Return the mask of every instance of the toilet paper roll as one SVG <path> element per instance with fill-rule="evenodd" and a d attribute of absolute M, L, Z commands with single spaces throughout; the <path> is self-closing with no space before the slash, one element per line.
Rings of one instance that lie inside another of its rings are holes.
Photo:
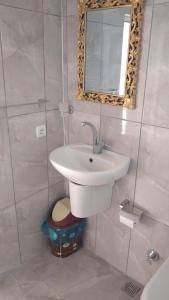
<path fill-rule="evenodd" d="M 129 228 L 133 228 L 139 221 L 143 212 L 143 211 L 137 208 L 135 208 L 133 212 L 134 213 L 131 213 L 127 211 L 122 209 L 120 212 L 120 222 L 129 227 Z"/>

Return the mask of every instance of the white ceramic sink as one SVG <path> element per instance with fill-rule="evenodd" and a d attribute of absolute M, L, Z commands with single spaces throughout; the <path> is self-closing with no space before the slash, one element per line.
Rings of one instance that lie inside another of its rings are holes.
<path fill-rule="evenodd" d="M 141 298 L 141 300 L 168 300 L 169 298 L 169 257 L 164 263 L 158 270 L 150 280 L 144 289 Z"/>
<path fill-rule="evenodd" d="M 115 181 L 124 176 L 125 176 L 129 168 L 130 160 L 128 157 L 112 152 L 103 149 L 103 152 L 100 154 L 93 154 L 92 146 L 81 144 L 75 144 L 61 147 L 56 149 L 51 153 L 49 157 L 50 161 L 55 168 L 64 176 L 70 181 L 81 185 L 92 186 L 111 184 Z"/>

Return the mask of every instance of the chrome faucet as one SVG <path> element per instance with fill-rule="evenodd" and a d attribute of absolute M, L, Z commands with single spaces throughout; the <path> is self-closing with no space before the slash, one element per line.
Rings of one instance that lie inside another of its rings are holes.
<path fill-rule="evenodd" d="M 99 154 L 101 153 L 104 146 L 104 143 L 103 142 L 99 140 L 98 136 L 97 131 L 94 125 L 89 122 L 81 122 L 81 126 L 89 126 L 91 128 L 93 136 L 93 153 L 95 154 Z"/>

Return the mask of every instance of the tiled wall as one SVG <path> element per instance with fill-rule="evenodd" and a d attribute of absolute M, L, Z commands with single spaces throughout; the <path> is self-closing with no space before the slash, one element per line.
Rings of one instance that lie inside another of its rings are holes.
<path fill-rule="evenodd" d="M 116 267 L 142 283 L 146 282 L 169 254 L 169 160 L 168 156 L 169 150 L 169 48 L 169 2 L 165 0 L 155 0 L 155 4 L 150 0 L 146 1 L 145 8 L 142 49 L 139 71 L 137 98 L 137 106 L 136 110 L 130 110 L 104 105 L 75 101 L 76 85 L 76 40 L 77 18 L 76 0 L 67 0 L 67 36 L 64 40 L 67 51 L 67 59 L 68 81 L 68 100 L 73 104 L 75 111 L 70 119 L 69 130 L 69 142 L 84 142 L 91 143 L 92 139 L 89 129 L 80 127 L 80 121 L 87 120 L 91 122 L 99 129 L 101 139 L 107 144 L 111 146 L 113 150 L 131 157 L 132 161 L 128 175 L 115 184 L 113 192 L 112 206 L 109 210 L 90 219 L 87 237 L 88 247 Z M 145 209 L 145 216 L 140 224 L 133 231 L 119 223 L 119 203 L 126 198 Z M 159 252 L 161 257 L 160 262 L 150 265 L 146 261 L 146 252 L 148 248 L 156 248 Z"/>
<path fill-rule="evenodd" d="M 64 185 L 62 177 L 48 164 L 48 153 L 53 149 L 63 144 L 63 123 L 58 110 L 58 104 L 62 99 L 62 66 L 61 13 L 61 0 L 0 0 L 0 30 L 1 34 L 0 47 L 0 272 L 4 271 L 33 256 L 42 254 L 46 247 L 45 241 L 40 231 L 40 225 L 47 211 L 49 202 L 64 193 Z M 46 124 L 47 128 L 47 137 L 38 139 L 35 134 L 36 126 Z M 47 103 L 38 103 L 38 99 L 48 99 Z"/>

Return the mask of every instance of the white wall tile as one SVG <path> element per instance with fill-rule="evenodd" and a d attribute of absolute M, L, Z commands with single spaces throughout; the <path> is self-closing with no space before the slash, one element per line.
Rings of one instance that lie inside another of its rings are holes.
<path fill-rule="evenodd" d="M 37 113 L 33 114 L 9 118 L 10 136 L 11 143 L 12 159 L 14 180 L 14 184 L 16 201 L 18 201 L 30 196 L 38 191 L 47 187 L 47 156 L 46 137 L 38 139 L 36 136 L 36 126 L 46 124 L 45 115 L 44 113 Z"/>
<path fill-rule="evenodd" d="M 77 0 L 67 0 L 67 15 L 69 16 L 78 14 L 77 13 L 77 4 L 78 4 Z"/>
<path fill-rule="evenodd" d="M 111 206 L 108 210 L 103 213 L 99 214 L 97 218 L 97 224 L 96 247 L 96 254 L 100 256 L 110 264 L 114 266 L 118 269 L 124 272 L 126 271 L 127 260 L 129 243 L 130 237 L 130 229 L 124 225 L 120 223 L 119 218 L 119 205 L 113 201 Z"/>
<path fill-rule="evenodd" d="M 65 182 L 63 180 L 59 182 L 58 182 L 51 186 L 49 186 L 49 205 L 53 204 L 55 201 L 63 198 L 66 196 Z"/>
<path fill-rule="evenodd" d="M 169 110 L 168 95 L 169 73 L 169 58 L 168 54 L 169 44 L 169 4 L 162 5 L 158 5 L 154 7 L 154 11 L 152 29 L 150 51 L 146 89 L 143 122 L 159 126 L 165 127 L 169 127 Z"/>
<path fill-rule="evenodd" d="M 49 103 L 47 103 L 47 108 L 49 109 L 58 108 L 59 103 L 62 101 L 62 53 L 61 30 L 61 18 L 56 16 L 46 15 L 45 14 L 44 21 L 44 44 L 45 66 L 45 80 L 46 96 Z"/>
<path fill-rule="evenodd" d="M 36 10 L 41 11 L 42 9 L 42 1 L 44 0 L 0 0 L 0 4 L 8 5 L 14 7 L 22 8 L 32 10 Z"/>
<path fill-rule="evenodd" d="M 1 118 L 3 119 L 0 119 L 0 209 L 3 209 L 8 206 L 14 204 L 14 193 L 13 189 L 12 170 L 11 163 L 10 150 L 7 121 L 5 118 Z"/>
<path fill-rule="evenodd" d="M 13 267 L 13 268 L 19 265 L 20 259 L 17 228 L 16 216 L 15 207 L 13 204 L 12 206 L 0 211 L 0 273 L 5 271 Z"/>
<path fill-rule="evenodd" d="M 169 146 L 169 130 L 164 128 L 160 128 L 151 126 L 143 126 L 142 130 L 139 160 L 138 169 L 138 177 L 137 181 L 136 190 L 135 203 L 139 205 L 144 209 L 146 214 L 151 217 L 159 221 L 169 225 L 169 213 L 168 215 L 169 207 L 169 162 L 168 158 Z"/>
<path fill-rule="evenodd" d="M 4 64 L 6 94 L 7 105 L 37 103 L 38 99 L 44 98 L 44 77 L 43 54 L 43 18 L 41 14 L 3 6 L 0 6 L 0 18 L 2 38 L 2 45 Z"/>
<path fill-rule="evenodd" d="M 60 17 L 61 13 L 61 1 L 63 0 L 43 0 L 43 8 L 45 13 L 53 14 L 55 15 L 59 15 Z"/>
<path fill-rule="evenodd" d="M 52 165 L 49 160 L 49 155 L 55 148 L 60 147 L 64 145 L 64 139 L 63 122 L 62 118 L 59 112 L 57 111 L 48 111 L 47 114 L 47 136 L 48 156 L 48 172 L 49 184 L 50 186 L 56 183 L 61 181 L 63 177 L 56 170 Z"/>
<path fill-rule="evenodd" d="M 131 159 L 129 170 L 126 176 L 122 178 L 116 182 L 113 188 L 113 201 L 116 201 L 118 203 L 122 202 L 126 198 L 133 202 L 134 196 L 135 180 L 136 176 L 137 160 L 139 147 L 140 129 L 140 124 L 138 123 L 102 116 L 101 119 L 101 138 L 105 144 L 111 146 L 112 151 L 114 151 L 127 156 Z"/>
<path fill-rule="evenodd" d="M 22 261 L 23 261 L 34 256 L 38 256 L 44 248 L 45 250 L 46 240 L 44 236 L 44 244 L 43 241 L 43 236 L 41 232 L 41 224 L 45 219 L 47 215 L 48 209 L 48 189 L 41 191 L 26 199 L 17 203 L 16 207 L 18 227 L 19 233 L 20 248 L 21 252 L 21 257 Z M 38 247 L 39 240 L 40 243 Z M 29 240 L 29 247 L 28 243 Z M 40 249 L 41 246 L 41 251 Z"/>
<path fill-rule="evenodd" d="M 129 257 L 128 265 L 127 274 L 136 280 L 144 284 L 146 284 L 159 267 L 169 255 L 169 246 L 168 248 L 169 240 L 169 227 L 155 221 L 147 217 L 143 217 L 140 223 L 139 222 L 131 232 L 131 237 Z M 149 264 L 146 259 L 147 251 L 149 249 L 154 249 L 158 251 L 160 255 L 160 260 L 156 262 L 152 262 L 152 264 Z"/>
<path fill-rule="evenodd" d="M 87 220 L 87 225 L 85 234 L 84 239 L 84 247 L 90 250 L 91 251 L 95 252 L 96 250 L 96 237 L 97 221 L 97 216 L 95 215 L 90 217 Z"/>

